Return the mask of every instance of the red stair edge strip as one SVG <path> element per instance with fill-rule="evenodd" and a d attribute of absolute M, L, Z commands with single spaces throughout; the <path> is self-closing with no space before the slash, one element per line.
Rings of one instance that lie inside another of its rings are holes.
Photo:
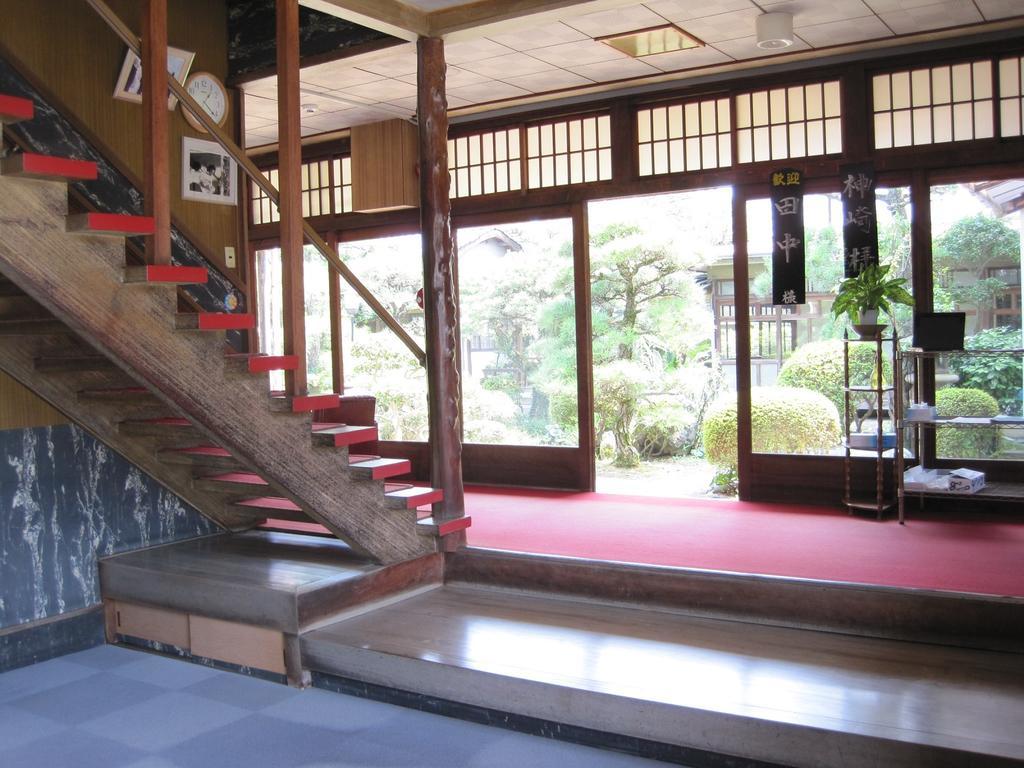
<path fill-rule="evenodd" d="M 34 104 L 31 100 L 13 96 L 0 94 L 0 121 L 9 122 L 24 120 L 31 120 L 34 116 Z"/>
<path fill-rule="evenodd" d="M 91 212 L 86 214 L 88 229 L 99 232 L 115 232 L 133 235 L 152 235 L 155 230 L 155 222 L 152 217 L 121 214 Z"/>
<path fill-rule="evenodd" d="M 146 265 L 147 280 L 151 282 L 174 282 L 207 283 L 209 278 L 208 269 L 201 267 L 197 267 L 173 265 Z"/>
<path fill-rule="evenodd" d="M 235 502 L 236 506 L 241 506 L 262 509 L 274 509 L 301 512 L 303 509 L 287 498 L 269 497 L 255 497 L 242 500 Z"/>
<path fill-rule="evenodd" d="M 24 172 L 32 174 L 59 177 L 78 180 L 95 180 L 98 176 L 97 163 L 90 161 L 76 160 L 31 153 L 22 153 L 20 157 Z"/>
<path fill-rule="evenodd" d="M 255 319 L 253 315 L 249 314 L 217 313 L 198 313 L 198 329 L 203 330 L 237 330 L 250 329 L 255 327 Z"/>

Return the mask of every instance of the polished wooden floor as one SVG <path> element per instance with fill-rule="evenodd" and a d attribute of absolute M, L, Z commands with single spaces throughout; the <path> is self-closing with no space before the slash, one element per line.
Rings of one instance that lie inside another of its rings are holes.
<path fill-rule="evenodd" d="M 444 587 L 307 634 L 302 639 L 304 663 L 311 669 L 472 704 L 721 753 L 797 766 L 921 766 L 1012 765 L 1024 760 L 1024 663 L 1018 654 L 971 650 L 719 620 L 462 585 Z"/>

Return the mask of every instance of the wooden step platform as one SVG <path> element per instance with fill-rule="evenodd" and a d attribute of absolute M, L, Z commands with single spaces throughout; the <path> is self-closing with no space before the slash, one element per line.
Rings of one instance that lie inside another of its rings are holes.
<path fill-rule="evenodd" d="M 332 539 L 260 531 L 209 537 L 112 556 L 100 561 L 102 598 L 168 609 L 295 634 L 356 606 L 441 584 L 442 555 L 433 555 L 393 566 L 378 566 L 356 555 L 342 542 Z"/>
<path fill-rule="evenodd" d="M 464 585 L 448 586 L 307 633 L 300 638 L 303 659 L 317 685 L 350 691 L 369 683 L 386 699 L 388 691 L 416 692 L 436 711 L 492 713 L 496 723 L 507 713 L 689 750 L 737 759 L 729 765 L 748 765 L 750 760 L 776 765 L 909 768 L 924 766 L 1010 766 L 1024 759 L 1024 663 L 1018 654 L 971 650 L 714 619 Z"/>

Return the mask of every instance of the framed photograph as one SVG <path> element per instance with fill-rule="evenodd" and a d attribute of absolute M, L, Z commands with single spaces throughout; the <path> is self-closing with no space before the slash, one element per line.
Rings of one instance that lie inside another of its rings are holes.
<path fill-rule="evenodd" d="M 238 170 L 234 161 L 217 143 L 189 137 L 183 137 L 182 152 L 182 199 L 236 206 L 237 196 Z"/>
<path fill-rule="evenodd" d="M 139 57 L 129 48 L 126 53 L 115 87 L 113 96 L 118 99 L 138 103 L 142 102 L 142 63 Z M 184 84 L 195 57 L 195 53 L 168 46 L 168 74 L 184 86 Z M 177 97 L 172 94 L 168 98 L 168 108 L 172 110 L 177 106 Z"/>

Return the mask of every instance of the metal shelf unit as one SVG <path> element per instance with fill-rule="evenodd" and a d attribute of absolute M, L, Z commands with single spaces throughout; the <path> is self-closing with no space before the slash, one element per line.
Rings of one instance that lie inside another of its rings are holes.
<path fill-rule="evenodd" d="M 989 482 L 981 489 L 971 494 L 937 489 L 906 489 L 904 476 L 907 460 L 905 454 L 905 433 L 910 432 L 913 436 L 916 457 L 912 459 L 913 464 L 923 465 L 920 449 L 922 431 L 928 429 L 969 429 L 1024 428 L 1024 421 L 991 419 L 986 422 L 960 422 L 950 418 L 938 418 L 930 420 L 906 419 L 902 388 L 897 386 L 894 417 L 896 426 L 895 472 L 897 487 L 898 518 L 902 525 L 905 520 L 905 502 L 907 494 L 916 497 L 921 501 L 925 498 L 978 498 L 996 501 L 1024 501 L 1024 483 L 1010 482 Z M 988 350 L 960 350 L 938 351 L 914 349 L 898 351 L 896 369 L 899 373 L 895 380 L 900 381 L 905 373 L 905 369 L 909 364 L 913 377 L 915 399 L 920 400 L 922 375 L 921 362 L 951 355 L 980 357 L 1003 356 L 1024 356 L 1024 349 Z M 971 458 L 963 458 L 965 464 L 972 462 Z"/>

